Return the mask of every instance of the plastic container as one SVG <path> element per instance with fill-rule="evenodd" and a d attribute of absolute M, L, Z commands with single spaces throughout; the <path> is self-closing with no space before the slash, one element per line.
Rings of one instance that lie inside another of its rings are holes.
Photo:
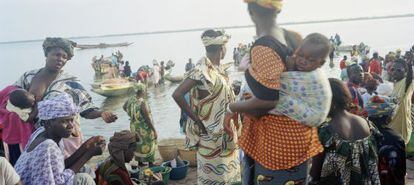
<path fill-rule="evenodd" d="M 181 180 L 185 178 L 188 172 L 189 161 L 184 160 L 184 165 L 176 168 L 172 168 L 170 174 L 170 179 L 173 180 Z M 167 161 L 169 162 L 165 162 L 161 165 L 164 167 L 171 167 L 171 161 Z"/>
<path fill-rule="evenodd" d="M 157 167 L 152 167 L 150 168 L 153 173 L 161 173 L 163 181 L 165 185 L 168 185 L 170 177 L 170 173 L 172 169 L 171 167 L 165 166 L 155 166 Z"/>

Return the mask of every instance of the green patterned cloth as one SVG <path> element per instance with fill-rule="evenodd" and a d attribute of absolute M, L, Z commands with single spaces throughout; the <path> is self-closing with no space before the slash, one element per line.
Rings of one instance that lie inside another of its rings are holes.
<path fill-rule="evenodd" d="M 320 142 L 324 147 L 325 156 L 321 174 L 321 184 L 338 184 L 345 185 L 349 184 L 354 185 L 379 185 L 380 183 L 377 165 L 378 158 L 377 153 L 377 142 L 381 135 L 377 128 L 369 122 L 369 125 L 371 129 L 371 135 L 365 138 L 354 141 L 350 141 L 343 139 L 336 133 L 332 131 L 328 123 L 324 123 L 318 130 Z"/>
<path fill-rule="evenodd" d="M 130 128 L 131 132 L 135 132 L 139 135 L 140 139 L 137 150 L 135 153 L 136 158 L 141 162 L 155 162 L 155 149 L 157 145 L 157 142 L 151 129 L 145 121 L 141 111 L 141 105 L 146 106 L 147 109 L 151 117 L 151 112 L 149 106 L 142 97 L 138 99 L 134 96 L 129 98 L 126 104 L 127 104 L 126 110 L 128 115 L 130 118 Z"/>

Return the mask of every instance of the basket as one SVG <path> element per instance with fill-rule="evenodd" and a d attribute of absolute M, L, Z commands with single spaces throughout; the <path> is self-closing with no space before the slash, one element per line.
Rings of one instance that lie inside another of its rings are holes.
<path fill-rule="evenodd" d="M 195 150 L 188 150 L 183 148 L 179 148 L 178 151 L 179 155 L 182 160 L 189 161 L 189 166 L 192 167 L 196 167 L 197 165 L 197 159 L 196 161 L 197 151 Z"/>
<path fill-rule="evenodd" d="M 178 153 L 177 146 L 173 144 L 168 144 L 164 145 L 158 145 L 158 149 L 161 156 L 163 160 L 164 161 L 168 161 L 172 160 L 176 157 Z"/>

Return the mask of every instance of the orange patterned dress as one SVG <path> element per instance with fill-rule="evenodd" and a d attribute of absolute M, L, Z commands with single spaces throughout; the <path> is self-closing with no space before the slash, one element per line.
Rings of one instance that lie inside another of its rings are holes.
<path fill-rule="evenodd" d="M 298 166 L 324 150 L 318 138 L 317 128 L 307 127 L 292 119 L 281 115 L 266 115 L 259 118 L 254 118 L 246 117 L 243 123 L 243 129 L 239 144 L 243 151 L 257 163 L 270 170 L 280 170 L 289 169 Z M 277 100 L 280 87 L 280 74 L 285 71 L 285 60 L 288 52 L 288 48 L 281 44 L 275 39 L 271 37 L 262 37 L 256 41 L 251 50 L 251 66 L 246 72 L 246 80 L 253 93 L 257 98 L 265 100 Z"/>

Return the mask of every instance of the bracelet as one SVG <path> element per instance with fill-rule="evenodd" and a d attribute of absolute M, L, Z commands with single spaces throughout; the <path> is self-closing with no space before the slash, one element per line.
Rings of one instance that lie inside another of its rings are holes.
<path fill-rule="evenodd" d="M 233 110 L 232 112 L 231 110 L 229 105 L 228 104 L 226 111 L 227 113 L 234 114 Z"/>

